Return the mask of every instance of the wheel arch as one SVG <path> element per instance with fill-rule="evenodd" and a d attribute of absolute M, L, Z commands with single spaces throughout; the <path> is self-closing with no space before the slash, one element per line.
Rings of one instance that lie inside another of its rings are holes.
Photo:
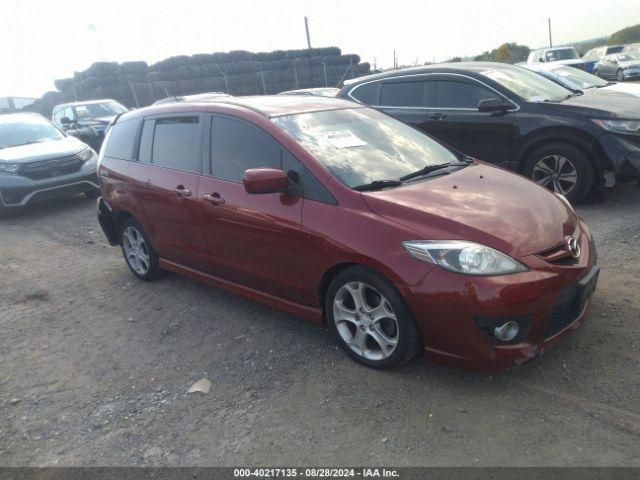
<path fill-rule="evenodd" d="M 520 148 L 517 155 L 518 161 L 518 172 L 523 173 L 526 161 L 531 154 L 538 148 L 546 144 L 555 143 L 562 143 L 569 144 L 581 150 L 589 160 L 597 173 L 600 177 L 605 167 L 600 159 L 601 157 L 594 146 L 595 139 L 585 138 L 584 133 L 580 132 L 564 131 L 562 132 L 540 132 L 526 141 Z"/>

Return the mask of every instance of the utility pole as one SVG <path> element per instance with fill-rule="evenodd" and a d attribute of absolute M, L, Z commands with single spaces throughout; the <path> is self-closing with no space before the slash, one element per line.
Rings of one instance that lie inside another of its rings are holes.
<path fill-rule="evenodd" d="M 397 64 L 396 51 L 394 48 L 393 53 L 393 68 L 396 69 L 397 69 Z"/>
<path fill-rule="evenodd" d="M 549 41 L 549 47 L 553 47 L 552 41 L 551 24 L 551 19 L 552 18 L 548 17 L 548 23 Z"/>
<path fill-rule="evenodd" d="M 309 51 L 312 47 L 311 46 L 309 29 L 308 22 L 308 17 L 305 16 L 304 19 L 306 35 L 308 47 Z"/>

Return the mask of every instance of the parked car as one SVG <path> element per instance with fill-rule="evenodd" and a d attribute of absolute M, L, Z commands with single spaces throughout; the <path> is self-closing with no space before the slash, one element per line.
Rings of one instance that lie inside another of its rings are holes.
<path fill-rule="evenodd" d="M 301 89 L 281 92 L 279 95 L 299 95 L 312 96 L 335 97 L 339 93 L 340 89 L 331 87 L 321 87 L 319 88 L 315 88 Z"/>
<path fill-rule="evenodd" d="M 597 60 L 593 59 L 581 59 L 579 55 L 574 47 L 557 47 L 555 48 L 545 48 L 531 51 L 527 59 L 527 64 L 552 63 L 557 63 L 582 69 L 591 72 L 596 64 Z"/>
<path fill-rule="evenodd" d="M 11 113 L 0 115 L 0 217 L 8 213 L 33 202 L 49 200 L 61 196 L 83 193 L 90 198 L 97 198 L 98 184 L 96 176 L 97 156 L 93 150 L 81 141 L 66 134 L 40 115 L 31 113 Z"/>
<path fill-rule="evenodd" d="M 594 70 L 594 74 L 603 78 L 614 79 L 620 82 L 640 77 L 640 53 L 623 53 L 619 54 L 606 55 L 601 61 L 597 63 Z"/>
<path fill-rule="evenodd" d="M 634 43 L 632 44 L 626 44 L 622 51 L 624 53 L 640 53 L 640 43 Z"/>
<path fill-rule="evenodd" d="M 564 199 L 522 177 L 459 154 L 413 128 L 375 110 L 350 102 L 330 98 L 269 96 L 236 98 L 205 104 L 175 104 L 146 108 L 120 116 L 107 135 L 98 166 L 103 195 L 99 201 L 99 221 L 110 244 L 120 244 L 129 269 L 141 280 L 154 280 L 166 269 L 249 297 L 328 326 L 347 355 L 376 369 L 402 364 L 417 354 L 460 368 L 487 370 L 514 367 L 534 358 L 584 323 L 599 274 L 590 230 Z"/>
<path fill-rule="evenodd" d="M 615 173 L 640 178 L 640 100 L 626 95 L 597 95 L 593 92 L 575 93 L 522 67 L 490 62 L 469 62 L 436 65 L 391 71 L 357 79 L 344 87 L 339 96 L 373 106 L 419 128 L 464 153 L 521 173 L 567 197 L 571 201 L 579 201 L 595 188 L 615 185 Z"/>
<path fill-rule="evenodd" d="M 228 94 L 223 92 L 208 92 L 204 93 L 191 95 L 179 96 L 174 96 L 161 99 L 154 102 L 153 105 L 159 105 L 169 103 L 194 102 L 213 101 L 218 99 L 222 97 L 232 97 Z"/>
<path fill-rule="evenodd" d="M 625 45 L 610 45 L 608 46 L 602 46 L 591 49 L 585 53 L 582 57 L 585 62 L 593 62 L 593 66 L 604 57 L 608 55 L 618 53 L 622 51 Z M 589 71 L 592 72 L 593 68 Z"/>
<path fill-rule="evenodd" d="M 106 130 L 111 122 L 116 116 L 128 111 L 126 107 L 117 101 L 110 99 L 88 101 L 63 104 L 55 106 L 52 113 L 52 119 L 55 124 L 70 135 L 76 136 L 97 151 L 100 149 L 104 136 Z"/>
<path fill-rule="evenodd" d="M 575 68 L 561 65 L 527 65 L 526 68 L 536 72 L 549 79 L 575 92 L 579 92 L 589 89 L 597 89 L 601 92 L 624 93 L 640 97 L 640 84 L 636 83 L 621 83 L 608 81 L 596 76 Z"/>

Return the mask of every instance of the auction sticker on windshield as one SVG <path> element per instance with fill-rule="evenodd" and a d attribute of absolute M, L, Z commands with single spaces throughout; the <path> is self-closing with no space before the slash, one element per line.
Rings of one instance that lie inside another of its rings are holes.
<path fill-rule="evenodd" d="M 334 131 L 329 131 L 324 133 L 324 137 L 336 148 L 341 149 L 361 146 L 365 146 L 367 142 L 365 142 L 354 134 L 349 130 L 338 130 Z"/>

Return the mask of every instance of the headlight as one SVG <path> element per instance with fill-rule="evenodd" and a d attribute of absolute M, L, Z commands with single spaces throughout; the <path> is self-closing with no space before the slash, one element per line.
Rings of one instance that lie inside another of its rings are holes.
<path fill-rule="evenodd" d="M 76 154 L 77 158 L 84 162 L 85 162 L 89 160 L 94 157 L 95 157 L 95 152 L 90 148 L 86 148 Z"/>
<path fill-rule="evenodd" d="M 4 163 L 0 162 L 0 174 L 14 174 L 18 172 L 20 170 L 21 166 L 20 164 L 16 164 Z"/>
<path fill-rule="evenodd" d="M 640 120 L 611 120 L 591 119 L 594 123 L 609 131 L 616 133 L 629 134 L 636 134 L 640 133 Z"/>
<path fill-rule="evenodd" d="M 435 264 L 454 272 L 472 275 L 497 275 L 514 273 L 526 271 L 527 267 L 505 254 L 484 245 L 472 242 L 455 240 L 435 241 L 407 241 L 403 242 L 403 246 L 414 258 Z"/>

